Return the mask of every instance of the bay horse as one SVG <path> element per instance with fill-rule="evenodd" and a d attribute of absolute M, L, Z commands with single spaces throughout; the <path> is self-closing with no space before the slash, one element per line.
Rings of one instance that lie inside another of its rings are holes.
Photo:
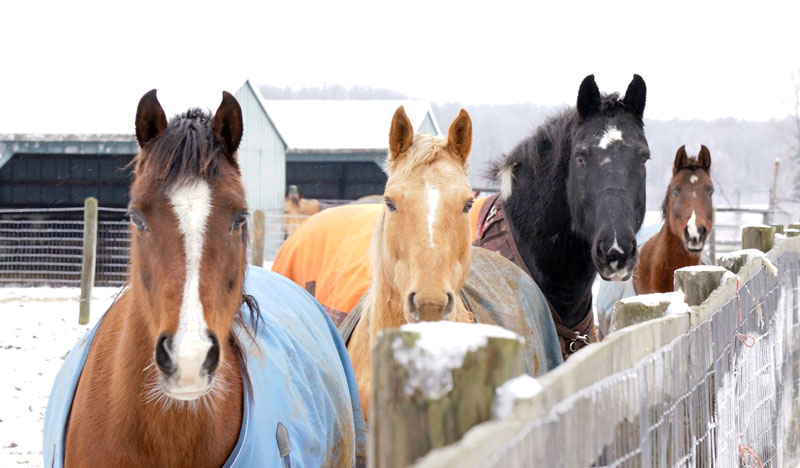
<path fill-rule="evenodd" d="M 673 174 L 662 205 L 663 226 L 659 232 L 642 246 L 634 277 L 634 284 L 637 295 L 661 292 L 670 292 L 674 290 L 674 270 L 684 267 L 701 264 L 701 255 L 705 242 L 713 227 L 713 209 L 712 198 L 714 187 L 710 175 L 711 157 L 707 146 L 701 145 L 700 153 L 694 158 L 688 157 L 685 146 L 681 146 L 676 153 L 673 168 Z"/>
<path fill-rule="evenodd" d="M 343 341 L 322 307 L 300 287 L 276 274 L 246 264 L 248 212 L 236 153 L 243 133 L 242 110 L 234 97 L 226 92 L 214 116 L 194 108 L 168 121 L 153 89 L 140 99 L 134 124 L 140 151 L 135 159 L 135 178 L 130 189 L 131 259 L 128 285 L 90 333 L 68 355 L 52 390 L 45 419 L 43 452 L 46 466 L 91 467 L 147 467 L 292 466 L 352 466 L 365 455 L 364 425 L 355 380 Z"/>
<path fill-rule="evenodd" d="M 553 310 L 565 358 L 572 352 L 597 339 L 592 314 L 592 284 L 598 272 L 603 279 L 619 281 L 628 279 L 633 272 L 637 256 L 636 234 L 644 220 L 646 167 L 650 154 L 644 131 L 643 116 L 646 98 L 646 84 L 639 75 L 634 75 L 622 99 L 615 93 L 602 96 L 592 74 L 581 81 L 576 106 L 546 120 L 527 138 L 493 165 L 489 172 L 501 186 L 501 194 L 491 202 L 493 211 L 502 210 L 519 256 L 516 261 L 529 272 L 546 297 Z M 485 240 L 478 238 L 477 245 L 489 245 Z"/>
<path fill-rule="evenodd" d="M 472 124 L 468 113 L 462 110 L 451 124 L 446 138 L 414 133 L 411 123 L 401 106 L 393 116 L 390 128 L 387 167 L 388 178 L 382 205 L 352 205 L 328 209 L 310 218 L 282 245 L 272 268 L 312 291 L 333 316 L 342 320 L 340 328 L 347 342 L 366 415 L 371 391 L 371 348 L 380 330 L 417 322 L 445 320 L 496 324 L 515 331 L 527 340 L 526 367 L 529 373 L 538 375 L 558 365 L 561 361 L 555 330 L 543 296 L 530 277 L 513 264 L 495 253 L 471 246 L 473 193 L 467 177 L 467 162 L 472 142 Z"/>

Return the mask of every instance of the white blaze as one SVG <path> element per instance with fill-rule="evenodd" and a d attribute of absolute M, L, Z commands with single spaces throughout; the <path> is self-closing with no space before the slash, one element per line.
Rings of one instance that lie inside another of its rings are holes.
<path fill-rule="evenodd" d="M 618 141 L 623 141 L 622 134 L 617 128 L 612 126 L 607 128 L 600 141 L 598 146 L 602 149 L 606 149 L 611 143 Z"/>
<path fill-rule="evenodd" d="M 207 220 L 211 210 L 211 191 L 206 181 L 194 181 L 175 188 L 168 198 L 178 221 L 179 229 L 183 236 L 186 272 L 178 328 L 173 341 L 173 357 L 178 367 L 177 386 L 189 389 L 200 390 L 208 384 L 201 375 L 201 369 L 212 343 L 207 334 L 207 325 L 204 318 L 204 312 L 200 297 L 199 275 Z"/>
<path fill-rule="evenodd" d="M 427 218 L 430 244 L 433 248 L 434 244 L 434 227 L 436 219 L 440 196 L 438 188 L 427 186 L 428 216 Z"/>
<path fill-rule="evenodd" d="M 695 184 L 697 182 L 698 178 L 699 177 L 695 175 L 691 175 L 689 179 L 691 184 Z"/>
<path fill-rule="evenodd" d="M 690 239 L 695 240 L 695 239 L 699 240 L 700 237 L 696 222 L 697 222 L 696 218 L 696 214 L 694 210 L 693 210 L 688 222 L 687 226 L 688 232 Z"/>

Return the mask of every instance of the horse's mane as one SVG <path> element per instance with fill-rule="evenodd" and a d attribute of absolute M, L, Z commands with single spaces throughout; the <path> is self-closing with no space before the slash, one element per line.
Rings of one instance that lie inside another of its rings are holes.
<path fill-rule="evenodd" d="M 170 119 L 166 129 L 156 138 L 145 144 L 142 151 L 134 158 L 136 177 L 146 177 L 160 182 L 160 191 L 165 192 L 173 186 L 199 179 L 204 180 L 212 184 L 219 179 L 221 161 L 223 157 L 240 173 L 238 163 L 233 155 L 227 155 L 211 127 L 212 115 L 195 107 Z M 255 343 L 259 322 L 262 318 L 257 301 L 243 290 L 242 295 L 242 305 L 246 305 L 249 312 L 249 323 L 246 319 L 242 306 L 238 310 L 234 320 Z M 247 366 L 246 351 L 236 334 L 232 331 L 228 339 L 239 359 L 242 375 L 242 380 L 252 397 L 252 385 Z M 242 228 L 242 238 L 245 245 L 249 245 L 249 231 L 246 223 Z M 246 278 L 248 266 L 246 262 L 242 266 Z"/>
<path fill-rule="evenodd" d="M 200 178 L 212 183 L 219 177 L 220 162 L 223 157 L 239 171 L 238 163 L 233 155 L 227 155 L 211 127 L 212 115 L 196 108 L 175 116 L 170 120 L 166 129 L 157 137 L 144 145 L 143 150 L 134 159 L 136 176 L 144 175 L 161 183 L 161 190 L 165 191 L 174 185 Z"/>
<path fill-rule="evenodd" d="M 523 163 L 528 164 L 535 169 L 540 169 L 546 166 L 557 167 L 563 158 L 570 156 L 573 132 L 580 122 L 580 115 L 575 107 L 570 107 L 548 118 L 535 129 L 532 135 L 521 142 L 511 151 L 492 161 L 485 175 L 487 179 L 500 183 L 502 171 L 517 164 Z M 609 116 L 625 110 L 625 105 L 617 92 L 601 96 L 600 112 Z"/>
<path fill-rule="evenodd" d="M 434 161 L 441 155 L 450 153 L 444 153 L 443 151 L 447 144 L 447 137 L 435 136 L 424 133 L 420 133 L 415 135 L 411 146 L 405 154 L 405 157 L 400 158 L 398 162 L 393 162 L 391 158 L 387 158 L 387 172 L 390 176 L 395 175 L 401 177 L 408 177 L 415 168 L 428 164 Z M 466 172 L 466 165 L 464 169 Z"/>

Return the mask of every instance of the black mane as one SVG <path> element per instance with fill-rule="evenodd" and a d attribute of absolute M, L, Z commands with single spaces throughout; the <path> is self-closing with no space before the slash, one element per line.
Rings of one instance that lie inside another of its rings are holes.
<path fill-rule="evenodd" d="M 238 164 L 235 158 L 225 153 L 221 144 L 211 127 L 212 117 L 210 113 L 195 108 L 175 116 L 170 120 L 166 129 L 156 138 L 147 143 L 137 159 L 137 173 L 141 169 L 148 173 L 148 176 L 161 182 L 163 191 L 174 185 L 199 178 L 211 182 L 218 180 L 220 162 L 223 156 L 238 170 Z M 141 156 L 146 151 L 146 157 Z M 141 157 L 144 161 L 138 161 Z"/>
<path fill-rule="evenodd" d="M 557 164 L 570 155 L 573 132 L 580 121 L 579 113 L 575 107 L 570 107 L 548 118 L 538 126 L 530 137 L 524 140 L 510 152 L 499 157 L 491 162 L 485 177 L 499 184 L 502 169 L 525 161 L 538 170 L 543 169 L 543 165 L 553 162 Z M 601 104 L 601 113 L 610 117 L 626 108 L 618 93 L 613 93 L 602 96 Z M 542 161 L 542 153 L 555 156 L 553 161 Z"/>

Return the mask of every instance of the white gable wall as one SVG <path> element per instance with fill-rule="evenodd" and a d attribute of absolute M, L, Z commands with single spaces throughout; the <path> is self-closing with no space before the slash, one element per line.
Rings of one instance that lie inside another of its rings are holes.
<path fill-rule="evenodd" d="M 280 136 L 262 108 L 253 88 L 246 82 L 235 94 L 243 111 L 244 134 L 238 153 L 249 209 L 251 213 L 258 209 L 268 212 L 282 212 L 285 192 L 285 146 Z"/>

